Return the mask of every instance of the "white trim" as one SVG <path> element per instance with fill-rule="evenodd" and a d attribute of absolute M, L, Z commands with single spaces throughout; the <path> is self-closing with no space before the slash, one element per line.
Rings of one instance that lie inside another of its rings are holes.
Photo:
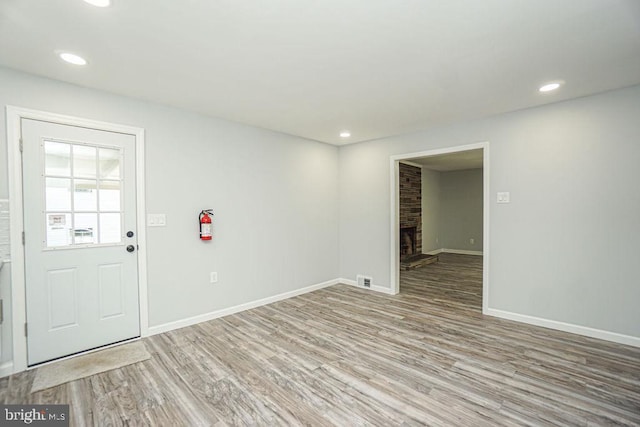
<path fill-rule="evenodd" d="M 437 255 L 443 252 L 444 250 L 443 248 L 439 248 L 439 249 L 432 250 L 427 252 L 423 252 L 424 254 L 429 255 Z"/>
<path fill-rule="evenodd" d="M 22 177 L 22 168 L 19 144 L 21 133 L 21 110 L 7 105 L 6 114 L 8 157 L 8 173 L 10 208 L 10 243 L 12 250 L 11 286 L 12 292 L 11 308 L 12 312 L 12 360 L 14 373 L 24 371 L 27 367 L 27 355 L 26 338 L 24 334 L 24 324 L 26 320 L 26 314 L 24 253 L 22 244 L 23 216 Z"/>
<path fill-rule="evenodd" d="M 0 365 L 0 378 L 7 376 L 8 376 L 14 373 L 13 362 L 6 362 L 1 364 Z"/>
<path fill-rule="evenodd" d="M 141 128 L 137 128 L 137 133 L 135 134 L 136 144 L 136 174 L 137 204 L 136 208 L 137 216 L 137 222 L 138 264 L 139 304 L 140 332 L 140 336 L 145 337 L 149 335 L 148 295 L 147 270 L 146 208 L 145 155 L 145 131 Z"/>
<path fill-rule="evenodd" d="M 491 199 L 490 195 L 490 145 L 488 141 L 483 144 L 483 287 L 482 310 L 483 314 L 487 314 L 489 309 L 489 281 L 490 231 L 489 223 L 490 213 L 490 203 Z"/>
<path fill-rule="evenodd" d="M 483 149 L 483 255 L 483 295 L 482 308 L 483 314 L 487 314 L 489 305 L 489 213 L 490 209 L 489 150 L 489 142 L 482 142 L 472 144 L 390 156 L 390 250 L 390 292 L 396 295 L 399 291 L 399 241 L 398 237 L 399 205 L 399 193 L 398 189 L 399 177 L 399 162 L 412 159 L 479 149 Z"/>
<path fill-rule="evenodd" d="M 632 346 L 636 347 L 640 347 L 640 337 L 636 337 L 587 327 L 563 322 L 540 318 L 491 308 L 485 314 L 492 316 L 532 325 L 576 334 Z"/>
<path fill-rule="evenodd" d="M 339 283 L 344 284 L 366 290 L 369 290 L 390 295 L 396 295 L 389 287 L 385 287 L 377 285 L 372 285 L 371 287 L 367 288 L 363 286 L 359 286 L 356 281 L 343 278 L 337 279 Z"/>
<path fill-rule="evenodd" d="M 444 248 L 440 250 L 442 251 L 440 252 L 447 253 L 458 254 L 465 255 L 483 256 L 483 251 L 462 250 L 456 249 L 452 249 Z"/>
<path fill-rule="evenodd" d="M 134 135 L 136 142 L 136 179 L 138 242 L 139 247 L 138 258 L 138 276 L 140 319 L 140 336 L 148 336 L 148 308 L 146 238 L 145 189 L 144 158 L 144 129 L 135 127 L 93 120 L 12 106 L 6 106 L 8 159 L 9 196 L 10 202 L 10 238 L 12 250 L 12 267 L 11 271 L 13 356 L 13 373 L 27 370 L 27 342 L 24 333 L 24 324 L 26 320 L 26 297 L 24 251 L 21 234 L 24 229 L 23 216 L 22 172 L 21 154 L 19 148 L 21 133 L 21 119 L 29 119 Z"/>
<path fill-rule="evenodd" d="M 399 256 L 400 250 L 398 233 L 399 229 L 399 161 L 395 159 L 395 156 L 391 156 L 390 161 L 390 203 L 391 207 L 390 230 L 390 289 L 393 294 L 399 294 L 400 273 L 399 268 Z"/>
<path fill-rule="evenodd" d="M 340 279 L 334 279 L 320 283 L 280 294 L 258 300 L 253 301 L 203 314 L 163 324 L 149 327 L 149 335 L 154 335 L 190 326 L 218 318 L 230 315 L 286 299 L 338 284 Z"/>

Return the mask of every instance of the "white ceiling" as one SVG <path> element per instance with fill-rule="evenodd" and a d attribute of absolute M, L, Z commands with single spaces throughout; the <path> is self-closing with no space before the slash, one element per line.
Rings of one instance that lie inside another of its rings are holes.
<path fill-rule="evenodd" d="M 338 145 L 412 132 L 430 127 L 587 95 L 640 83 L 640 0 L 269 0 L 114 0 L 111 8 L 97 8 L 78 0 L 1 0 L 0 5 L 0 64 L 14 69 L 132 97 L 158 102 L 205 114 Z M 63 64 L 53 52 L 62 48 L 84 56 L 90 63 L 82 68 Z M 567 82 L 557 93 L 542 95 L 536 91 L 539 84 L 557 78 Z M 345 141 L 337 135 L 342 129 L 351 129 L 352 137 Z"/>
<path fill-rule="evenodd" d="M 483 149 L 476 149 L 474 150 L 470 150 L 439 155 L 412 159 L 407 163 L 411 164 L 418 165 L 424 168 L 441 172 L 472 169 L 483 168 Z"/>

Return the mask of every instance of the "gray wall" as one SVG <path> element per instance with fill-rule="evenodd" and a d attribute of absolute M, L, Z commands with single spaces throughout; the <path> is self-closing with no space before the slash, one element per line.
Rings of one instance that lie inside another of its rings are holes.
<path fill-rule="evenodd" d="M 422 252 L 426 253 L 443 247 L 440 243 L 440 181 L 441 173 L 423 167 L 421 175 L 422 183 L 422 237 L 423 247 Z"/>
<path fill-rule="evenodd" d="M 0 68 L 0 106 L 10 105 L 141 127 L 146 130 L 146 157 L 147 209 L 149 213 L 167 213 L 167 227 L 150 227 L 147 231 L 149 307 L 150 326 L 158 325 L 290 291 L 338 277 L 338 193 L 337 148 L 329 145 L 203 116 L 164 106 L 126 98 Z M 214 208 L 214 240 L 207 245 L 198 239 L 197 213 L 204 208 Z M 8 197 L 5 120 L 0 120 L 0 198 Z M 209 283 L 209 271 L 218 271 L 219 282 L 213 285 Z M 3 282 L 7 277 L 7 271 L 2 271 Z"/>
<path fill-rule="evenodd" d="M 422 199 L 423 239 L 426 243 L 423 247 L 423 254 L 438 249 L 447 249 L 473 251 L 483 251 L 483 169 L 477 169 L 441 172 L 428 169 L 422 167 Z M 474 238 L 474 243 L 470 244 L 470 238 Z"/>
<path fill-rule="evenodd" d="M 480 120 L 433 129 L 426 132 L 341 147 L 335 147 L 157 105 L 0 69 L 0 103 L 143 127 L 147 132 L 147 212 L 167 214 L 167 227 L 148 229 L 150 323 L 156 325 L 224 308 L 338 277 L 355 279 L 357 273 L 372 275 L 376 285 L 389 286 L 389 192 L 389 156 L 490 140 L 490 270 L 489 305 L 493 308 L 640 337 L 640 273 L 636 267 L 640 234 L 640 172 L 640 86 Z M 205 206 L 216 210 L 213 243 L 205 246 L 197 238 L 196 213 Z M 5 120 L 0 121 L 0 198 L 7 198 Z M 511 204 L 495 204 L 496 191 L 511 191 Z M 219 271 L 219 284 L 208 284 L 208 271 Z M 10 269 L 4 268 L 1 278 L 5 283 Z"/>
<path fill-rule="evenodd" d="M 439 235 L 442 248 L 459 250 L 482 251 L 483 247 L 483 169 L 478 169 L 442 172 L 440 178 L 440 212 Z M 474 238 L 474 243 L 470 244 L 470 238 Z"/>
<path fill-rule="evenodd" d="M 630 88 L 474 121 L 442 127 L 419 133 L 340 147 L 340 277 L 354 279 L 356 274 L 370 275 L 378 286 L 390 286 L 390 215 L 389 156 L 485 141 L 490 141 L 490 240 L 489 307 L 495 309 L 640 337 L 640 271 L 636 268 L 640 238 L 640 119 L 640 85 Z M 497 191 L 510 191 L 512 203 L 498 205 L 495 201 Z"/>

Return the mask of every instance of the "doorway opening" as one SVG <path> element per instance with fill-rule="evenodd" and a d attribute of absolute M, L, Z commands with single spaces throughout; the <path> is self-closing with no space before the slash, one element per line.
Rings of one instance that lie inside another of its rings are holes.
<path fill-rule="evenodd" d="M 77 307 L 81 306 L 79 284 L 84 274 L 79 267 L 62 265 L 59 261 L 66 261 L 81 251 L 89 251 L 101 260 L 107 251 L 116 252 L 127 262 L 112 261 L 96 262 L 95 274 L 89 282 L 95 284 L 94 295 L 88 301 L 97 301 L 95 311 L 103 325 L 109 322 L 113 330 L 99 329 L 106 337 L 98 345 L 106 345 L 119 339 L 122 328 L 118 321 L 135 308 L 135 317 L 122 334 L 131 337 L 148 335 L 148 310 L 147 305 L 144 158 L 144 129 L 41 111 L 7 106 L 7 134 L 9 162 L 10 238 L 12 251 L 11 262 L 11 300 L 12 360 L 5 368 L 4 374 L 17 373 L 46 360 L 61 357 L 45 353 L 33 355 L 32 350 L 46 341 L 36 338 L 35 323 L 44 331 L 66 332 L 82 320 Z M 31 285 L 37 282 L 29 278 L 36 266 L 45 266 L 38 257 L 54 258 L 57 263 L 43 276 L 48 299 L 36 299 L 44 293 Z M 49 315 L 31 319 L 29 315 L 41 315 L 38 309 L 27 310 L 30 303 L 43 301 L 49 309 Z M 123 270 L 132 270 L 130 287 L 120 280 Z M 79 351 L 90 350 L 93 346 L 91 330 L 83 336 L 88 342 Z M 135 230 L 136 246 L 124 238 L 124 231 Z M 115 134 L 127 139 L 121 147 L 110 140 Z M 64 344 L 80 342 L 75 335 L 59 342 Z M 75 353 L 76 348 L 60 348 L 60 355 Z M 73 133 L 69 136 L 48 135 L 52 130 Z M 49 126 L 46 138 L 42 138 L 41 126 Z M 120 172 L 120 167 L 128 169 L 129 173 Z M 124 300 L 123 292 L 128 292 L 129 298 Z M 99 140 L 108 134 L 109 141 Z M 129 247 L 137 249 L 133 255 Z"/>
<path fill-rule="evenodd" d="M 394 293 L 402 292 L 403 283 L 409 291 L 412 284 L 421 283 L 450 298 L 460 294 L 462 300 L 486 314 L 488 306 L 489 223 L 489 142 L 406 154 L 391 157 L 391 285 Z M 436 281 L 448 282 L 449 289 L 439 288 Z M 467 275 L 464 280 L 446 274 L 453 273 Z"/>

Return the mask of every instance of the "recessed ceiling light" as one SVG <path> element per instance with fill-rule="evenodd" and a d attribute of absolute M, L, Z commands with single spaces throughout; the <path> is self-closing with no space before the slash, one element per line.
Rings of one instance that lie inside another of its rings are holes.
<path fill-rule="evenodd" d="M 546 84 L 545 84 L 539 88 L 539 91 L 544 93 L 546 92 L 550 92 L 556 90 L 560 87 L 562 83 L 560 82 L 551 82 Z"/>
<path fill-rule="evenodd" d="M 83 58 L 77 55 L 67 52 L 63 52 L 59 54 L 60 58 L 66 62 L 75 65 L 86 65 L 87 61 Z"/>
<path fill-rule="evenodd" d="M 349 138 L 351 135 L 350 131 L 346 130 L 342 131 L 339 134 L 341 138 Z"/>
<path fill-rule="evenodd" d="M 84 0 L 85 2 L 97 7 L 107 7 L 110 5 L 111 1 L 109 0 Z"/>

